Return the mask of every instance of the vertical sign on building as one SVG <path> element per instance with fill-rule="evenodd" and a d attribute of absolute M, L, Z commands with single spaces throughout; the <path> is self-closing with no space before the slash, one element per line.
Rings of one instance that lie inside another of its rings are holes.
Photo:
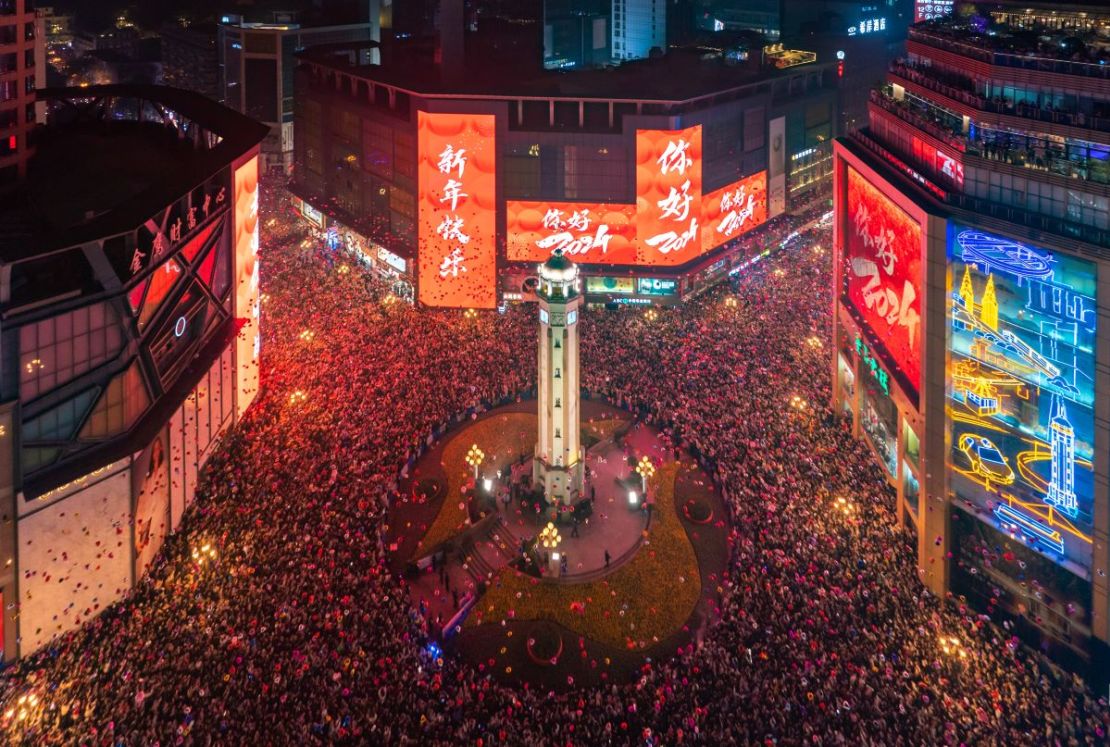
<path fill-rule="evenodd" d="M 785 131 L 785 117 L 780 116 L 770 121 L 769 126 L 769 141 L 770 145 L 768 174 L 769 180 L 769 217 L 775 217 L 785 212 L 786 186 L 785 154 L 786 150 Z"/>
<path fill-rule="evenodd" d="M 429 306 L 446 307 L 494 308 L 496 304 L 496 160 L 494 115 L 453 114 L 418 112 L 418 256 L 419 301 Z"/>
<path fill-rule="evenodd" d="M 637 234 L 640 241 L 641 263 L 651 265 L 677 265 L 694 258 L 702 252 L 699 233 L 701 215 L 702 169 L 701 159 L 702 139 L 701 125 L 697 125 L 681 130 L 638 130 L 636 137 Z"/>
<path fill-rule="evenodd" d="M 258 159 L 256 155 L 235 170 L 233 187 L 234 199 L 234 241 L 235 316 L 244 321 L 236 341 L 236 416 L 241 417 L 257 393 L 259 381 L 260 328 L 258 251 L 259 247 L 258 218 Z"/>
<path fill-rule="evenodd" d="M 921 320 L 923 234 L 921 225 L 855 169 L 847 168 L 847 213 L 842 241 L 844 289 L 848 302 L 854 307 L 880 347 L 916 393 L 920 386 L 922 333 Z"/>

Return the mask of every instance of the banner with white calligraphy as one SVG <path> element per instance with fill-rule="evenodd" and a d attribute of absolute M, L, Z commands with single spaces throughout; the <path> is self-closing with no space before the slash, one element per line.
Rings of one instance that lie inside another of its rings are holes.
<path fill-rule="evenodd" d="M 418 274 L 419 300 L 426 305 L 442 307 L 495 308 L 496 302 L 496 159 L 494 115 L 449 114 L 418 112 L 418 229 L 419 251 Z"/>
<path fill-rule="evenodd" d="M 767 171 L 762 171 L 704 196 L 702 200 L 702 250 L 706 252 L 764 223 L 768 216 Z"/>
<path fill-rule="evenodd" d="M 637 263 L 635 205 L 593 203 L 572 203 L 508 201 L 506 205 L 507 229 L 507 260 L 512 261 L 544 262 L 558 248 L 576 262 L 598 264 L 633 264 Z"/>
<path fill-rule="evenodd" d="M 703 251 L 699 235 L 702 217 L 702 133 L 700 124 L 681 130 L 638 130 L 636 136 L 637 234 L 644 264 L 678 265 L 697 257 Z"/>
<path fill-rule="evenodd" d="M 915 393 L 919 389 L 921 364 L 922 226 L 854 169 L 847 167 L 847 213 L 842 240 L 843 262 L 842 270 L 846 296 L 885 353 L 889 363 L 896 367 L 912 385 Z"/>

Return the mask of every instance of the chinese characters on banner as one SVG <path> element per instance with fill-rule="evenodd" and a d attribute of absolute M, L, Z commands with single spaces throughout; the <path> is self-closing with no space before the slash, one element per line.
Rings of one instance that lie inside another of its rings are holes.
<path fill-rule="evenodd" d="M 697 125 L 681 130 L 638 130 L 636 137 L 637 234 L 644 264 L 680 264 L 698 256 L 703 251 L 698 233 L 702 216 L 702 200 L 701 125 Z"/>
<path fill-rule="evenodd" d="M 604 264 L 634 264 L 637 260 L 635 209 L 633 205 L 577 203 L 549 203 L 510 201 L 506 203 L 507 223 L 507 260 L 544 262 L 557 248 L 577 262 Z"/>
<path fill-rule="evenodd" d="M 768 212 L 767 191 L 767 171 L 762 171 L 702 197 L 703 224 L 702 229 L 702 251 L 707 252 L 725 242 L 750 230 L 766 221 Z"/>
<path fill-rule="evenodd" d="M 418 272 L 419 300 L 428 306 L 490 308 L 496 307 L 496 160 L 494 115 L 443 114 L 418 112 L 419 185 L 418 210 L 419 267 Z"/>
<path fill-rule="evenodd" d="M 886 352 L 890 360 L 912 384 L 915 391 L 919 388 L 921 336 L 922 227 L 855 170 L 847 168 L 847 218 L 842 239 L 844 262 L 842 269 L 847 297 Z"/>

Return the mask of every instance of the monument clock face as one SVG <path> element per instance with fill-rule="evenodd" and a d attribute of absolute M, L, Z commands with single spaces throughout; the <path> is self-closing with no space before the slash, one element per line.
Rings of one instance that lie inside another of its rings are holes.
<path fill-rule="evenodd" d="M 566 321 L 565 313 L 560 312 L 551 312 L 551 325 L 565 325 Z"/>

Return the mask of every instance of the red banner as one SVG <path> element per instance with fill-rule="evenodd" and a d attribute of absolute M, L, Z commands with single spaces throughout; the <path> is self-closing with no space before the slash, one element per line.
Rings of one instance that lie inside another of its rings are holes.
<path fill-rule="evenodd" d="M 703 251 L 699 235 L 702 197 L 701 126 L 696 125 L 682 130 L 638 130 L 636 136 L 637 233 L 641 249 L 641 262 L 647 265 L 679 265 L 697 257 Z"/>
<path fill-rule="evenodd" d="M 449 307 L 494 308 L 497 304 L 496 281 L 496 179 L 495 115 L 443 114 L 418 112 L 418 180 L 419 300 L 428 306 Z"/>
<path fill-rule="evenodd" d="M 885 350 L 892 364 L 900 370 L 917 391 L 920 385 L 922 267 L 922 228 L 918 223 L 854 169 L 846 167 L 847 187 L 845 234 L 842 238 L 844 279 L 847 297 Z"/>
<path fill-rule="evenodd" d="M 768 215 L 767 190 L 767 171 L 762 171 L 702 197 L 702 251 L 707 252 L 765 222 Z"/>

